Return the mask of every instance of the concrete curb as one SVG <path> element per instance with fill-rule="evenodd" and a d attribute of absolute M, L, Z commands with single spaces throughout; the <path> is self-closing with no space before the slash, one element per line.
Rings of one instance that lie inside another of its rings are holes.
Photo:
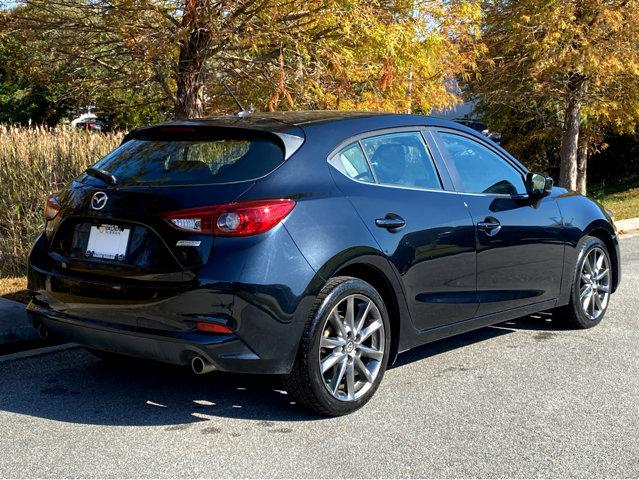
<path fill-rule="evenodd" d="M 620 235 L 623 235 L 632 233 L 636 233 L 639 229 L 639 217 L 635 217 L 637 218 L 633 218 L 615 221 L 615 225 Z"/>
<path fill-rule="evenodd" d="M 28 319 L 24 304 L 6 299 L 0 297 L 0 345 L 24 341 L 36 340 L 38 337 L 35 330 Z"/>

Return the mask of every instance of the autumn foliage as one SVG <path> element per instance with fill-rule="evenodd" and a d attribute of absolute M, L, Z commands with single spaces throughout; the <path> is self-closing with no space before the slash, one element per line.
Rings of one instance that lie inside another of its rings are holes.
<path fill-rule="evenodd" d="M 483 40 L 487 49 L 485 54 L 479 57 L 478 67 L 467 91 L 478 99 L 485 114 L 506 129 L 519 128 L 516 142 L 537 145 L 548 139 L 560 149 L 561 162 L 559 184 L 586 192 L 586 169 L 588 154 L 601 145 L 603 131 L 634 132 L 639 119 L 639 0 L 520 0 L 492 0 L 484 3 Z"/>
<path fill-rule="evenodd" d="M 31 45 L 46 48 L 46 56 L 69 74 L 77 76 L 97 96 L 104 90 L 136 90 L 153 91 L 157 100 L 172 103 L 176 117 L 195 117 L 230 108 L 233 104 L 222 85 L 226 83 L 246 104 L 258 109 L 355 109 L 429 112 L 432 107 L 449 106 L 457 100 L 446 82 L 457 76 L 465 76 L 474 67 L 476 55 L 481 49 L 479 24 L 481 12 L 479 2 L 462 0 L 320 0 L 313 2 L 294 0 L 113 0 L 101 2 L 82 0 L 23 0 L 7 17 L 4 23 L 7 34 L 20 37 Z M 37 63 L 30 66 L 36 70 L 45 66 Z"/>
<path fill-rule="evenodd" d="M 245 108 L 258 110 L 339 109 L 426 113 L 458 103 L 461 89 L 493 131 L 504 132 L 505 144 L 530 165 L 549 166 L 551 157 L 560 158 L 559 184 L 585 192 L 587 157 L 605 148 L 606 134 L 634 132 L 639 121 L 639 0 L 251 0 L 18 0 L 0 12 L 0 79 L 15 77 L 14 87 L 4 103 L 0 84 L 0 106 L 29 105 L 23 84 L 37 82 L 37 98 L 53 110 L 95 102 L 118 115 L 120 125 L 132 126 L 171 117 L 184 118 L 239 111 L 228 91 L 234 92 Z M 43 108 L 38 111 L 42 119 L 60 118 Z"/>

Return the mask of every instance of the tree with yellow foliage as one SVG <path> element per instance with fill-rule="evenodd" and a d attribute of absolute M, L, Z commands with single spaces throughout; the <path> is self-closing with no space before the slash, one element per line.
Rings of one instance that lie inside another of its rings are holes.
<path fill-rule="evenodd" d="M 230 102 L 222 83 L 239 93 L 240 98 L 259 109 L 288 109 L 317 108 L 410 111 L 449 106 L 457 100 L 445 82 L 472 69 L 478 49 L 480 6 L 476 0 L 318 0 L 313 2 L 293 0 L 21 0 L 9 13 L 4 23 L 7 34 L 48 48 L 47 56 L 65 67 L 79 82 L 88 81 L 93 91 L 155 87 L 158 96 L 173 104 L 176 117 L 198 117 L 213 111 L 228 109 Z"/>
<path fill-rule="evenodd" d="M 483 38 L 488 51 L 479 59 L 477 75 L 470 83 L 470 92 L 478 98 L 483 110 L 496 115 L 510 115 L 515 123 L 520 116 L 528 122 L 558 127 L 560 134 L 560 185 L 585 193 L 587 154 L 602 127 L 614 128 L 619 131 L 633 131 L 639 119 L 639 0 L 488 0 L 484 2 Z"/>

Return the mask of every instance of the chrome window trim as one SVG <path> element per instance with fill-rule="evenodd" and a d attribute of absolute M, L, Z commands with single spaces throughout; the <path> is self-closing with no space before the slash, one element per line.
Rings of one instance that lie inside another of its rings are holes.
<path fill-rule="evenodd" d="M 365 138 L 378 136 L 388 133 L 395 133 L 419 131 L 420 132 L 428 127 L 421 125 L 415 125 L 411 126 L 390 127 L 379 129 L 371 130 L 351 136 L 345 139 L 338 144 L 330 152 L 327 157 L 327 160 L 331 158 L 345 146 Z"/>
<path fill-rule="evenodd" d="M 445 133 L 459 136 L 475 142 L 480 145 L 486 148 L 504 161 L 509 166 L 515 170 L 521 177 L 524 187 L 526 186 L 526 178 L 527 170 L 523 169 L 518 165 L 512 162 L 508 157 L 504 155 L 487 142 L 465 132 L 450 128 L 444 127 L 428 127 L 434 134 Z M 456 173 L 451 175 L 453 183 L 457 192 L 464 195 L 479 196 L 484 196 L 500 198 L 517 198 L 524 199 L 529 198 L 529 193 L 525 193 L 513 195 L 509 194 L 484 193 L 468 192 L 458 189 L 455 179 L 459 174 L 454 166 L 450 164 L 450 159 L 447 150 L 445 155 L 440 146 L 441 139 L 435 134 L 435 141 L 445 163 L 448 169 Z"/>
<path fill-rule="evenodd" d="M 458 194 L 458 192 L 448 190 L 438 189 L 432 189 L 416 187 L 403 186 L 391 184 L 379 183 L 372 183 L 360 182 L 366 185 L 377 186 L 379 187 L 390 188 L 419 191 L 437 193 L 441 193 Z"/>
<path fill-rule="evenodd" d="M 363 185 L 376 186 L 387 188 L 392 188 L 417 191 L 453 193 L 458 195 L 457 191 L 446 189 L 440 172 L 429 144 L 423 132 L 429 127 L 421 125 L 416 126 L 409 126 L 385 128 L 376 130 L 372 130 L 349 137 L 341 142 L 331 151 L 327 157 L 327 163 L 345 177 L 349 180 Z M 362 144 L 362 140 L 395 133 L 418 133 L 430 158 L 431 164 L 433 168 L 441 187 L 440 189 L 432 189 L 420 187 L 412 187 L 378 182 L 377 176 L 366 151 Z M 358 144 L 364 155 L 375 181 L 373 182 L 367 182 L 355 179 L 346 174 L 343 170 L 336 165 L 334 160 L 340 152 L 352 144 Z"/>
<path fill-rule="evenodd" d="M 500 151 L 493 145 L 487 141 L 488 139 L 482 135 L 479 137 L 475 136 L 463 131 L 447 127 L 429 127 L 427 128 L 436 133 L 440 132 L 444 133 L 448 133 L 465 137 L 478 143 L 488 149 L 501 158 L 513 168 L 519 172 L 524 176 L 529 172 L 524 166 L 514 162 L 508 155 L 504 155 L 505 152 Z"/>
<path fill-rule="evenodd" d="M 284 158 L 285 161 L 289 159 L 292 155 L 298 151 L 305 141 L 305 138 L 297 135 L 276 132 L 275 134 L 282 142 L 284 146 L 285 153 Z"/>
<path fill-rule="evenodd" d="M 374 182 L 361 182 L 364 183 L 371 183 L 378 184 L 380 183 L 374 168 L 370 159 L 362 142 L 362 138 L 356 141 L 358 145 L 363 154 L 366 161 L 369 169 L 373 177 Z"/>

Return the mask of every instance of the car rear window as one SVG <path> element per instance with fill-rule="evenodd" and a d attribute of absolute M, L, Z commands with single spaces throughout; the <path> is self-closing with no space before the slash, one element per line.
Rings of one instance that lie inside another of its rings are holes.
<path fill-rule="evenodd" d="M 126 142 L 96 163 L 94 167 L 108 172 L 116 177 L 119 185 L 159 186 L 176 185 L 218 184 L 253 180 L 265 176 L 284 162 L 284 151 L 280 145 L 267 138 L 221 138 L 223 139 L 180 140 L 132 139 Z"/>

